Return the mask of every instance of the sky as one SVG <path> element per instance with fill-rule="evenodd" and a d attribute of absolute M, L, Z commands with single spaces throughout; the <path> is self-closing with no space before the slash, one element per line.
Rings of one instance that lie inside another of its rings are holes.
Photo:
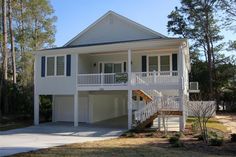
<path fill-rule="evenodd" d="M 90 25 L 107 12 L 111 10 L 130 19 L 143 25 L 160 33 L 169 36 L 173 36 L 170 34 L 168 34 L 166 25 L 167 25 L 168 18 L 167 17 L 170 13 L 176 6 L 180 6 L 180 0 L 51 0 L 51 3 L 55 11 L 55 15 L 57 16 L 56 29 L 57 29 L 56 36 L 56 40 L 55 45 L 59 47 L 62 46 Z M 222 31 L 225 37 L 224 41 L 235 40 L 235 34 L 229 31 Z"/>
<path fill-rule="evenodd" d="M 167 15 L 173 10 L 176 5 L 179 5 L 179 0 L 51 0 L 51 3 L 55 11 L 55 14 L 58 18 L 56 24 L 57 33 L 56 34 L 56 39 L 55 46 L 62 46 L 68 41 L 82 31 L 91 24 L 107 12 L 111 10 L 145 26 L 165 35 L 168 35 L 166 27 L 167 23 Z"/>

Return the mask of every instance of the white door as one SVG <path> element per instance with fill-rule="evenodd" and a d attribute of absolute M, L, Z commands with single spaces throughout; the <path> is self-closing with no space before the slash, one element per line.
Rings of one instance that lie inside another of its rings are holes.
<path fill-rule="evenodd" d="M 74 119 L 74 114 L 73 110 L 74 112 L 73 106 L 74 108 L 73 101 L 73 96 L 56 96 L 54 97 L 55 109 L 55 121 L 65 121 L 72 122 L 74 121 L 73 117 Z"/>
<path fill-rule="evenodd" d="M 80 97 L 79 100 L 79 120 L 77 121 L 82 122 L 89 122 L 89 108 L 88 97 Z"/>

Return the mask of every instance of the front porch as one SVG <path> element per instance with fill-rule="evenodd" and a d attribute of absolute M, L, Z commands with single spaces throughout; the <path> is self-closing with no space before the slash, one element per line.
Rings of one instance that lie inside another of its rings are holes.
<path fill-rule="evenodd" d="M 132 72 L 130 77 L 128 73 L 108 73 L 86 74 L 78 74 L 77 79 L 78 81 L 77 88 L 82 91 L 85 90 L 121 90 L 128 89 L 128 85 L 130 84 L 132 89 L 136 89 L 141 88 L 165 90 L 172 89 L 178 89 L 181 87 L 179 86 L 181 79 L 182 78 L 178 76 L 178 71 L 164 71 L 158 72 L 155 71 L 151 72 Z M 131 78 L 129 82 L 129 77 Z"/>

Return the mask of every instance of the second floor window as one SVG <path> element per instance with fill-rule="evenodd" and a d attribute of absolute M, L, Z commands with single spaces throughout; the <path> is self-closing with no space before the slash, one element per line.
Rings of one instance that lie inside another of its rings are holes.
<path fill-rule="evenodd" d="M 65 56 L 49 56 L 51 57 L 47 57 L 47 62 L 46 60 L 47 66 L 46 65 L 47 74 L 46 72 L 47 76 L 64 76 L 65 74 Z"/>
<path fill-rule="evenodd" d="M 168 55 L 166 56 L 160 56 L 160 71 L 170 71 L 170 56 Z"/>
<path fill-rule="evenodd" d="M 57 56 L 56 59 L 57 59 L 56 62 L 56 75 L 61 76 L 59 75 L 64 75 L 65 69 L 65 61 L 64 56 Z"/>
<path fill-rule="evenodd" d="M 47 71 L 47 76 L 54 76 L 55 70 L 54 72 L 55 66 L 54 67 L 55 61 L 55 57 L 47 57 L 47 69 L 46 67 Z"/>

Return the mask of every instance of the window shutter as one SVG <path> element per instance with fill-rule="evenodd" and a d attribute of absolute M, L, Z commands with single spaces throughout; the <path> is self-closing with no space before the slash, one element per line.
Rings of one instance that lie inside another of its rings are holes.
<path fill-rule="evenodd" d="M 67 55 L 66 58 L 66 76 L 71 76 L 71 55 Z M 76 64 L 76 66 L 77 66 L 77 65 Z"/>
<path fill-rule="evenodd" d="M 45 77 L 45 56 L 42 56 L 41 59 L 41 77 Z"/>
<path fill-rule="evenodd" d="M 146 56 L 142 56 L 142 72 L 146 72 L 147 70 L 147 57 Z"/>
<path fill-rule="evenodd" d="M 173 71 L 177 71 L 178 69 L 177 56 L 177 54 L 172 54 L 172 69 Z"/>

